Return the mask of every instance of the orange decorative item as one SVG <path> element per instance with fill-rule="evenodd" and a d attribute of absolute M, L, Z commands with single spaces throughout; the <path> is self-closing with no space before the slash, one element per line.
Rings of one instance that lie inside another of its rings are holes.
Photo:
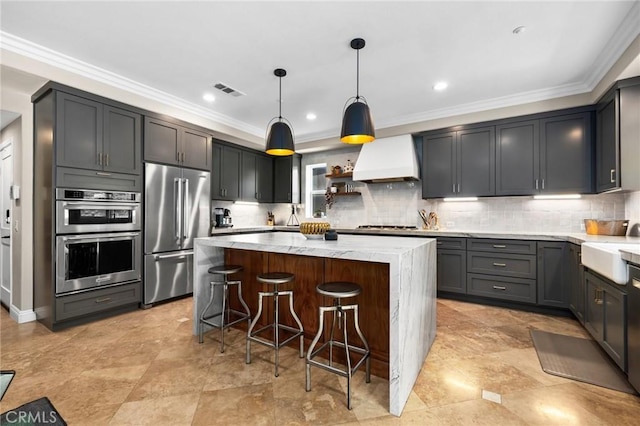
<path fill-rule="evenodd" d="M 584 219 L 585 226 L 587 234 L 592 235 L 626 236 L 629 220 L 604 220 Z"/>

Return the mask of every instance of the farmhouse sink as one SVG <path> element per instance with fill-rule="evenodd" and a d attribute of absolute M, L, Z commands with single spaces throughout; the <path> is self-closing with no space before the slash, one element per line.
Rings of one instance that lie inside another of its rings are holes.
<path fill-rule="evenodd" d="M 618 284 L 625 285 L 628 281 L 628 269 L 625 261 L 621 257 L 620 249 L 633 249 L 638 250 L 640 244 L 628 243 L 582 243 L 582 264 Z"/>

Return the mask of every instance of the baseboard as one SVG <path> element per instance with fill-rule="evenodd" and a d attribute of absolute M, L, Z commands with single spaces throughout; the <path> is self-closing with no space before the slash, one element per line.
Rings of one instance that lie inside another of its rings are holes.
<path fill-rule="evenodd" d="M 26 310 L 22 311 L 17 308 L 13 305 L 11 305 L 10 310 L 10 314 L 11 318 L 15 320 L 18 323 L 22 323 L 31 322 L 36 320 L 36 316 L 35 311 L 31 310 Z"/>

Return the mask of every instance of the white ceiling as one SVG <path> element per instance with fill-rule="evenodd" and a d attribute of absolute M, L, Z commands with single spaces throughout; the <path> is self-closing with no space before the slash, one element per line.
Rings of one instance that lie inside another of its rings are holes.
<path fill-rule="evenodd" d="M 1 0 L 0 21 L 5 42 L 60 58 L 59 63 L 86 62 L 94 75 L 108 75 L 110 83 L 151 96 L 172 95 L 175 102 L 202 115 L 257 136 L 264 136 L 268 121 L 277 115 L 278 81 L 272 71 L 280 66 L 289 72 L 283 80 L 283 114 L 292 124 L 299 143 L 338 135 L 344 103 L 355 94 L 356 53 L 348 45 L 353 37 L 363 37 L 367 44 L 360 54 L 360 91 L 369 102 L 377 129 L 503 106 L 519 104 L 590 91 L 640 31 L 640 5 L 637 1 L 487 2 L 483 1 L 343 2 L 148 2 L 33 2 Z M 236 98 L 217 91 L 215 103 L 207 104 L 201 96 L 219 81 L 247 94 Z M 438 80 L 446 80 L 450 87 L 442 93 L 431 89 Z M 514 36 L 513 28 L 526 25 L 526 31 Z M 319 118 L 310 122 L 304 117 L 311 111 Z"/>

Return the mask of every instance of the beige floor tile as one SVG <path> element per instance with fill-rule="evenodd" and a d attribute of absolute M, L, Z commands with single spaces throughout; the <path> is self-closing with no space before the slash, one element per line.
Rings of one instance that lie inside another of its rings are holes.
<path fill-rule="evenodd" d="M 272 383 L 206 392 L 203 392 L 193 419 L 193 425 L 209 426 L 214 424 L 227 425 L 275 425 L 275 405 Z"/>
<path fill-rule="evenodd" d="M 179 426 L 192 424 L 192 420 L 200 399 L 200 392 L 156 398 L 151 398 L 138 401 L 127 402 L 122 404 L 111 420 L 109 424 L 114 426 L 137 425 L 148 425 L 153 426 L 164 425 Z"/>
<path fill-rule="evenodd" d="M 138 400 L 201 392 L 204 385 L 211 362 L 210 359 L 201 360 L 199 359 L 191 359 L 183 361 L 170 359 L 171 360 L 161 360 L 152 362 L 129 395 L 126 401 L 134 401 Z"/>
<path fill-rule="evenodd" d="M 433 361 L 428 360 L 423 366 L 414 386 L 413 391 L 427 407 L 433 407 L 445 405 L 453 403 L 477 399 L 481 397 L 481 389 L 477 378 L 465 374 L 451 367 L 450 361 L 435 360 Z"/>
<path fill-rule="evenodd" d="M 502 425 L 507 425 L 514 426 L 527 424 L 500 404 L 480 399 L 477 400 L 467 401 L 428 409 L 422 417 L 423 425 L 449 425 L 454 426 L 475 425 L 485 425 L 489 426 Z"/>
<path fill-rule="evenodd" d="M 572 380 L 549 374 L 543 371 L 535 350 L 527 349 L 515 349 L 507 351 L 501 352 L 488 355 L 489 358 L 495 359 L 501 362 L 512 366 L 541 383 L 548 386 L 559 384 L 571 383 Z"/>

